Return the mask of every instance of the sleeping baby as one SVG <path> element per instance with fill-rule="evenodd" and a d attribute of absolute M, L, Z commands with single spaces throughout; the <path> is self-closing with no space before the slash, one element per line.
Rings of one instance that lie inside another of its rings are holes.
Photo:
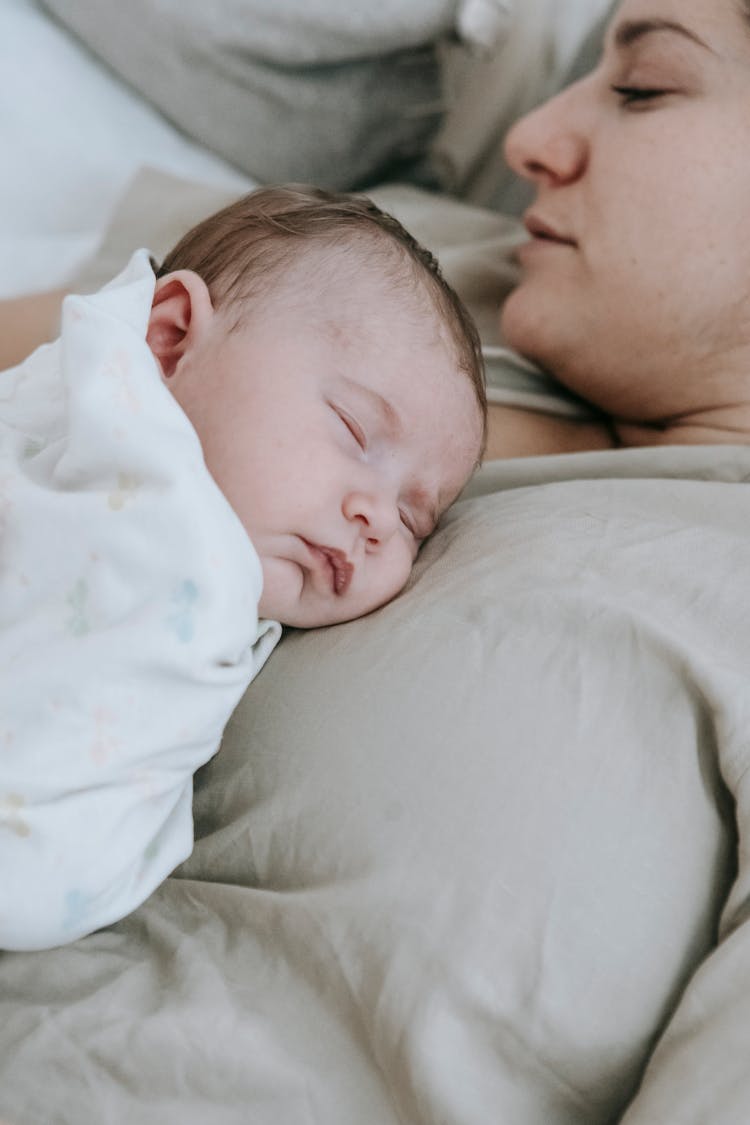
<path fill-rule="evenodd" d="M 486 412 L 479 342 L 468 315 L 430 257 L 397 222 L 363 198 L 284 186 L 258 190 L 195 227 L 170 253 L 156 276 L 146 251 L 136 253 L 123 273 L 96 295 L 65 300 L 61 336 L 0 378 L 0 949 L 39 949 L 70 941 L 131 913 L 190 852 L 192 845 L 192 775 L 216 750 L 229 715 L 273 648 L 283 625 L 309 628 L 354 619 L 389 601 L 405 586 L 421 543 L 466 482 L 482 455 Z"/>

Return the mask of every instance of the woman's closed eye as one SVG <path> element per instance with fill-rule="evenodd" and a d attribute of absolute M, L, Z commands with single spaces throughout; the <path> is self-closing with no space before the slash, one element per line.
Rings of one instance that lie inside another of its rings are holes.
<path fill-rule="evenodd" d="M 621 100 L 622 106 L 644 106 L 654 102 L 666 96 L 670 91 L 663 89 L 643 86 L 613 85 L 611 89 Z"/>

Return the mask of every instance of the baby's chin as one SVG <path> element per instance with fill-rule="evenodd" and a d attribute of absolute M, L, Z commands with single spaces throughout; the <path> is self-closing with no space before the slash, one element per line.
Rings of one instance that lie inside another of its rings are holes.
<path fill-rule="evenodd" d="M 349 599 L 345 598 L 322 602 L 303 599 L 293 603 L 286 599 L 262 598 L 259 604 L 259 617 L 278 621 L 284 627 L 303 629 L 322 628 L 342 624 L 363 618 L 392 601 L 400 591 L 386 597 L 365 599 Z"/>
<path fill-rule="evenodd" d="M 283 627 L 302 629 L 311 629 L 322 628 L 345 623 L 365 616 L 377 607 L 366 609 L 333 605 L 329 607 L 307 606 L 290 607 L 278 605 L 276 613 L 272 603 L 266 607 L 262 601 L 259 608 L 259 617 L 278 621 Z"/>
<path fill-rule="evenodd" d="M 273 620 L 288 628 L 311 629 L 341 624 L 366 616 L 390 602 L 402 592 L 410 574 L 391 575 L 389 580 L 383 575 L 376 576 L 376 581 L 367 583 L 365 574 L 357 575 L 345 591 L 339 594 L 322 591 L 306 579 L 305 568 L 286 558 L 261 554 L 263 577 L 263 588 L 258 607 L 258 618 Z"/>

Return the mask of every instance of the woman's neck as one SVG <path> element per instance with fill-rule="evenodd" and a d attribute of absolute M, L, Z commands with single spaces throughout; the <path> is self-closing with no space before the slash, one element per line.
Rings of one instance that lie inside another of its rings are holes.
<path fill-rule="evenodd" d="M 577 421 L 523 409 L 492 404 L 490 408 L 486 459 L 523 457 L 547 454 L 578 452 L 615 448 L 643 447 L 661 445 L 724 444 L 750 444 L 750 404 L 703 411 L 661 424 L 651 424 L 614 420 L 609 424 L 593 421 Z"/>
<path fill-rule="evenodd" d="M 709 409 L 698 410 L 658 424 L 649 424 L 612 419 L 612 427 L 618 443 L 622 447 L 659 445 L 726 444 L 750 444 L 750 403 L 735 403 Z"/>
<path fill-rule="evenodd" d="M 575 452 L 612 448 L 617 444 L 608 424 L 596 421 L 579 420 L 556 416 L 533 410 L 491 403 L 488 412 L 488 437 L 485 459 L 489 460 Z"/>

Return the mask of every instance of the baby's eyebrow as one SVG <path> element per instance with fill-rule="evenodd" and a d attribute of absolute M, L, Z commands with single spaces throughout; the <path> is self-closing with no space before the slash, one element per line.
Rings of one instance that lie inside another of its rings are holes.
<path fill-rule="evenodd" d="M 687 39 L 693 43 L 714 53 L 711 47 L 695 32 L 677 21 L 660 18 L 641 19 L 624 21 L 616 27 L 613 38 L 613 45 L 619 50 L 625 50 L 631 47 L 649 35 L 662 32 L 674 33 Z"/>

